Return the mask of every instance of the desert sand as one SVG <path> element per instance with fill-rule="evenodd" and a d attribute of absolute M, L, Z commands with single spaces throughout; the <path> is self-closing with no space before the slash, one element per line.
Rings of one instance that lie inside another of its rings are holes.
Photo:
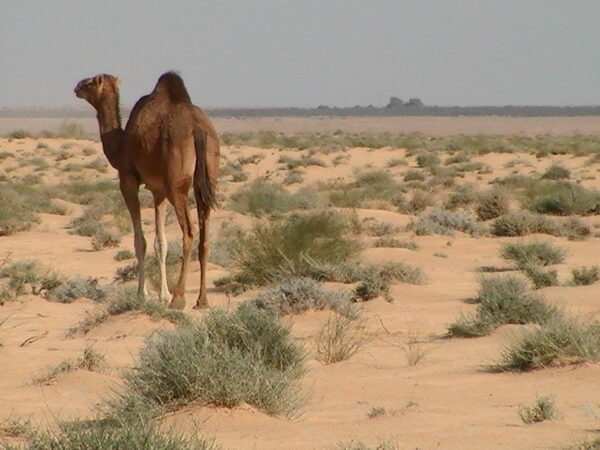
<path fill-rule="evenodd" d="M 367 323 L 364 346 L 350 360 L 323 366 L 313 358 L 315 335 L 330 314 L 323 310 L 283 318 L 293 326 L 294 337 L 308 349 L 307 372 L 301 382 L 306 399 L 299 415 L 293 419 L 275 418 L 246 406 L 230 409 L 191 405 L 164 418 L 165 424 L 213 438 L 227 449 L 329 449 L 338 442 L 354 440 L 373 445 L 381 441 L 393 441 L 401 448 L 487 449 L 500 448 L 520 449 L 564 447 L 585 438 L 600 426 L 599 364 L 593 363 L 521 373 L 493 373 L 485 368 L 498 359 L 504 346 L 528 325 L 504 325 L 483 338 L 446 338 L 447 326 L 460 315 L 476 308 L 467 301 L 476 295 L 479 266 L 508 266 L 499 256 L 500 245 L 522 238 L 474 237 L 458 232 L 453 236 L 414 236 L 404 228 L 415 216 L 380 209 L 358 209 L 357 215 L 395 225 L 401 230 L 392 236 L 414 241 L 419 249 L 391 248 L 369 248 L 366 236 L 365 261 L 403 261 L 422 269 L 428 280 L 424 285 L 394 284 L 391 303 L 379 298 L 359 304 Z M 97 308 L 94 301 L 82 298 L 68 304 L 51 302 L 32 294 L 23 295 L 0 306 L 0 420 L 24 416 L 41 426 L 51 426 L 57 420 L 92 417 L 98 405 L 120 386 L 122 371 L 133 366 L 145 339 L 157 330 L 174 325 L 133 312 L 111 317 L 85 335 L 67 336 L 67 332 Z M 65 202 L 67 215 L 40 214 L 41 221 L 30 230 L 0 237 L 0 260 L 36 260 L 67 277 L 95 277 L 101 285 L 114 283 L 115 271 L 131 261 L 116 262 L 114 257 L 120 249 L 133 250 L 133 236 L 126 235 L 118 248 L 91 251 L 90 238 L 69 234 L 67 224 L 81 213 L 82 206 Z M 62 170 L 67 163 L 84 164 L 104 155 L 97 141 L 38 139 L 0 139 L 0 151 L 13 155 L 0 160 L 0 171 L 11 180 L 37 173 L 48 185 L 69 179 L 72 173 Z M 559 155 L 540 158 L 524 153 L 504 154 L 492 153 L 472 158 L 492 168 L 488 174 L 467 173 L 460 183 L 474 182 L 483 189 L 491 179 L 513 173 L 539 174 L 558 161 L 587 187 L 600 189 L 599 166 L 588 164 L 588 158 Z M 353 170 L 368 167 L 385 169 L 400 181 L 406 171 L 417 166 L 414 157 L 407 157 L 408 164 L 386 168 L 388 160 L 405 157 L 405 150 L 386 148 L 375 150 L 356 148 L 343 153 L 349 157 L 337 166 L 332 163 L 337 154 L 319 155 L 327 167 L 310 166 L 304 169 L 304 182 L 291 186 L 292 191 L 328 179 L 352 179 Z M 483 120 L 471 129 L 473 133 L 545 133 L 600 132 L 599 119 L 546 118 L 536 122 L 529 119 L 505 119 Z M 224 201 L 241 186 L 261 176 L 280 182 L 285 174 L 277 160 L 282 155 L 298 156 L 298 151 L 244 147 L 223 147 L 222 152 L 228 160 L 259 153 L 265 158 L 243 168 L 250 178 L 240 183 L 223 176 L 219 188 Z M 571 313 L 595 316 L 600 310 L 600 284 L 574 287 L 556 286 L 540 289 L 546 299 Z M 563 247 L 569 252 L 565 262 L 556 266 L 561 281 L 566 281 L 572 268 L 597 264 L 600 238 L 594 236 L 583 242 L 544 235 L 536 237 Z M 48 383 L 34 384 L 32 378 L 69 358 L 75 358 L 89 345 L 106 356 L 108 366 L 101 372 L 78 370 L 60 375 Z M 538 395 L 553 395 L 560 416 L 554 420 L 531 425 L 523 424 L 517 413 L 519 405 L 531 405 Z M 230 271 L 211 262 L 208 270 L 209 302 L 213 308 L 230 308 L 256 294 L 255 290 L 230 298 L 213 286 L 213 281 Z M 465 132 L 460 118 L 445 121 L 444 129 L 435 118 L 418 118 L 419 125 L 383 129 L 390 131 L 418 131 L 454 134 Z M 253 220 L 223 208 L 213 212 L 211 229 L 214 236 L 225 221 L 248 225 Z M 198 291 L 199 267 L 194 262 L 187 283 L 188 314 L 196 317 L 203 313 L 190 310 Z M 416 336 L 425 356 L 415 365 L 409 366 L 405 349 L 409 338 Z M 116 182 L 116 172 L 111 168 L 105 173 L 83 168 L 79 173 L 88 180 L 105 179 Z M 143 209 L 147 242 L 153 242 L 153 209 Z M 18 164 L 26 155 L 44 158 L 49 164 L 44 169 Z M 283 131 L 315 131 L 313 118 L 308 126 L 290 122 Z M 167 228 L 168 241 L 180 240 L 178 225 L 172 221 Z M 343 128 L 335 120 L 322 124 L 321 132 Z M 56 153 L 66 146 L 71 157 L 56 162 Z M 362 131 L 382 131 L 373 118 Z M 597 215 L 582 219 L 591 226 L 600 225 Z M 386 413 L 370 419 L 372 408 L 385 408 Z M 215 121 L 220 131 L 233 131 L 222 120 Z M 10 128 L 28 128 L 12 122 Z M 43 141 L 48 148 L 36 148 Z"/>

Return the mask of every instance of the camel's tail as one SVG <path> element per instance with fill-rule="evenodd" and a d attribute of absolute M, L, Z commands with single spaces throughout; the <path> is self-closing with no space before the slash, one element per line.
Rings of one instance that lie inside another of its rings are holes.
<path fill-rule="evenodd" d="M 216 187 L 210 177 L 207 159 L 207 135 L 206 131 L 200 130 L 196 130 L 193 135 L 196 154 L 196 164 L 194 176 L 194 189 L 197 202 L 200 202 L 207 207 L 214 208 L 217 206 L 216 197 Z"/>

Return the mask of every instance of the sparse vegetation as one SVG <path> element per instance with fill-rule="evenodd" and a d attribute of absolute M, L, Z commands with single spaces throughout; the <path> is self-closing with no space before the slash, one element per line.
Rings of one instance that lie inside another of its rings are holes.
<path fill-rule="evenodd" d="M 455 230 L 475 235 L 482 233 L 483 229 L 482 225 L 478 223 L 474 217 L 468 213 L 460 211 L 450 211 L 440 208 L 435 208 L 425 215 L 420 217 L 418 221 L 409 226 L 409 230 L 411 230 L 417 235 L 426 235 L 433 234 L 452 235 Z"/>
<path fill-rule="evenodd" d="M 104 355 L 95 350 L 91 347 L 86 347 L 80 357 L 74 360 L 67 359 L 56 366 L 48 369 L 42 373 L 35 376 L 32 381 L 35 384 L 48 384 L 55 380 L 60 375 L 81 369 L 91 371 L 101 371 L 105 364 L 105 359 Z"/>
<path fill-rule="evenodd" d="M 519 407 L 518 414 L 522 421 L 526 424 L 536 423 L 556 418 L 557 412 L 553 398 L 550 396 L 543 396 L 537 398 L 533 406 L 529 407 L 523 405 Z"/>
<path fill-rule="evenodd" d="M 361 207 L 367 208 L 375 202 L 385 202 L 393 206 L 399 204 L 402 200 L 404 188 L 393 179 L 391 175 L 382 170 L 365 170 L 356 174 L 356 181 L 349 183 L 336 183 L 328 186 L 329 192 L 329 198 L 332 205 L 340 207 L 350 207 L 354 208 Z"/>
<path fill-rule="evenodd" d="M 485 335 L 502 324 L 519 324 L 534 323 L 543 324 L 559 314 L 556 308 L 546 303 L 537 295 L 529 291 L 527 284 L 523 279 L 512 276 L 480 278 L 480 287 L 477 299 L 479 304 L 476 313 L 470 316 L 464 315 L 448 327 L 449 335 L 457 337 L 471 337 Z"/>
<path fill-rule="evenodd" d="M 316 351 L 315 358 L 320 362 L 324 364 L 331 364 L 346 360 L 352 357 L 363 345 L 365 341 L 364 330 L 364 322 L 335 314 L 331 314 L 328 319 L 319 332 L 316 338 Z"/>
<path fill-rule="evenodd" d="M 496 218 L 509 212 L 509 199 L 508 192 L 502 189 L 495 188 L 480 195 L 475 210 L 476 214 L 479 219 L 484 221 Z"/>
<path fill-rule="evenodd" d="M 247 306 L 241 306 L 232 313 L 213 309 L 195 325 L 168 332 L 162 332 L 142 350 L 138 367 L 126 377 L 126 390 L 123 394 L 123 401 L 129 403 L 131 399 L 140 398 L 151 404 L 173 409 L 194 401 L 217 406 L 232 407 L 245 402 L 271 415 L 285 415 L 293 413 L 299 402 L 297 381 L 303 372 L 303 352 L 291 339 L 289 327 L 283 325 L 272 313 Z"/>
<path fill-rule="evenodd" d="M 588 190 L 579 185 L 564 181 L 549 181 L 538 183 L 525 191 L 524 207 L 534 212 L 545 214 L 564 216 L 573 215 L 584 215 L 597 213 L 600 209 L 600 192 Z"/>
<path fill-rule="evenodd" d="M 513 211 L 497 218 L 492 224 L 491 229 L 491 233 L 496 236 L 505 236 L 509 237 L 520 236 L 536 233 L 548 234 L 555 236 L 565 236 L 571 239 L 583 239 L 590 235 L 591 230 L 583 223 L 574 217 L 562 222 L 558 220 L 538 214 L 531 213 L 527 211 Z"/>
<path fill-rule="evenodd" d="M 555 315 L 541 326 L 528 329 L 521 334 L 516 340 L 502 351 L 501 360 L 494 368 L 498 370 L 525 371 L 550 367 L 581 363 L 587 361 L 596 361 L 600 359 L 600 324 L 596 322 L 585 322 L 579 319 L 560 315 Z"/>
<path fill-rule="evenodd" d="M 585 285 L 589 285 L 594 283 L 600 279 L 600 268 L 597 266 L 590 267 L 584 267 L 572 269 L 572 276 L 571 285 L 578 286 Z"/>
<path fill-rule="evenodd" d="M 297 314 L 310 309 L 322 310 L 327 308 L 353 318 L 359 315 L 358 309 L 351 303 L 351 292 L 344 290 L 337 291 L 325 289 L 320 282 L 309 278 L 295 278 L 280 283 L 272 288 L 261 291 L 255 298 L 251 300 L 250 304 L 260 309 L 267 309 L 280 315 Z"/>
<path fill-rule="evenodd" d="M 546 241 L 533 241 L 531 242 L 526 242 L 508 243 L 503 245 L 501 251 L 501 256 L 505 259 L 515 262 L 517 267 L 521 268 L 529 266 L 544 266 L 558 264 L 564 261 L 566 254 L 565 250 L 555 246 L 551 243 Z"/>
<path fill-rule="evenodd" d="M 566 179 L 570 178 L 570 170 L 562 166 L 554 164 L 547 169 L 541 177 L 542 179 L 553 180 Z"/>

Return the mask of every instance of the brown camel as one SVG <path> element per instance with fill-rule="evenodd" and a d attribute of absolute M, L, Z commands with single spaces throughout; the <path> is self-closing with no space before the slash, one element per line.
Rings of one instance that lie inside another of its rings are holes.
<path fill-rule="evenodd" d="M 103 74 L 80 81 L 75 88 L 76 96 L 84 99 L 96 109 L 103 149 L 111 165 L 118 170 L 121 191 L 133 222 L 135 248 L 138 265 L 138 295 L 146 297 L 144 269 L 146 243 L 142 229 L 138 193 L 140 185 L 144 184 L 153 193 L 155 208 L 156 235 L 154 246 L 159 261 L 161 282 L 160 299 L 164 302 L 170 301 L 170 308 L 184 309 L 185 303 L 185 285 L 194 233 L 194 228 L 188 203 L 189 188 L 193 185 L 197 208 L 199 227 L 200 288 L 196 308 L 207 307 L 206 288 L 206 263 L 208 255 L 207 233 L 210 210 L 216 203 L 216 184 L 220 153 L 218 137 L 207 115 L 192 103 L 181 77 L 174 72 L 167 72 L 160 77 L 154 89 L 150 94 L 139 99 L 132 110 L 126 128 L 122 130 L 119 106 L 119 79 L 111 75 Z M 166 207 L 166 199 L 173 205 L 183 234 L 183 254 L 179 278 L 172 297 L 168 289 L 166 278 L 166 262 L 167 244 L 164 231 Z"/>

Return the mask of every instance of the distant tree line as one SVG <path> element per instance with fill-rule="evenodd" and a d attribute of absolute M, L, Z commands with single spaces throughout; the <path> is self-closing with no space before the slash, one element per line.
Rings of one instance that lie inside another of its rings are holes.
<path fill-rule="evenodd" d="M 249 117 L 272 116 L 418 116 L 510 116 L 523 117 L 546 116 L 581 116 L 600 115 L 600 105 L 594 106 L 516 106 L 512 105 L 500 106 L 427 106 L 418 98 L 412 98 L 405 102 L 397 97 L 391 97 L 389 103 L 383 107 L 373 106 L 333 107 L 322 105 L 316 108 L 299 108 L 295 107 L 281 108 L 222 108 L 206 109 L 207 113 L 214 117 L 233 117 L 244 116 Z M 94 113 L 90 109 L 74 107 L 50 108 L 5 108 L 0 108 L 0 117 L 46 118 L 93 117 Z M 122 113 L 125 118 L 129 115 L 130 108 L 122 107 Z"/>

